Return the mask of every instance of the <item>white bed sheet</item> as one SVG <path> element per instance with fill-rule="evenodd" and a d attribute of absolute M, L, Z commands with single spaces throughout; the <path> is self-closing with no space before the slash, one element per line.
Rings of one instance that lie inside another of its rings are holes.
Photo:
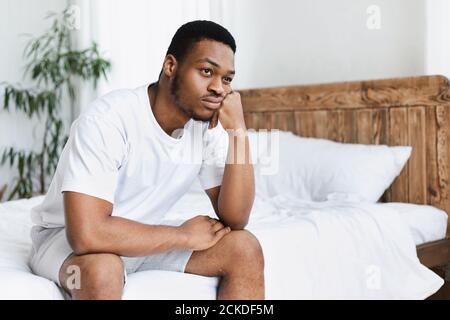
<path fill-rule="evenodd" d="M 263 248 L 265 260 L 266 299 L 423 299 L 437 291 L 444 281 L 434 273 L 420 264 L 417 258 L 415 245 L 422 240 L 444 238 L 447 218 L 445 213 L 439 210 L 429 215 L 421 205 L 414 219 L 406 218 L 407 205 L 354 203 L 346 201 L 330 201 L 318 203 L 307 202 L 286 196 L 280 196 L 270 199 L 256 199 L 248 229 L 258 237 Z M 0 204 L 0 280 L 2 284 L 0 299 L 63 299 L 61 291 L 54 283 L 31 273 L 27 263 L 31 242 L 28 235 L 31 225 L 28 210 L 42 200 L 42 196 L 30 199 L 10 202 Z M 124 292 L 124 299 L 214 299 L 219 279 L 165 271 L 147 271 L 130 275 Z M 169 211 L 166 218 L 171 223 L 189 218 L 198 214 L 212 214 L 212 208 L 205 194 L 194 188 Z M 422 223 L 415 223 L 418 218 Z"/>
<path fill-rule="evenodd" d="M 448 217 L 446 212 L 435 207 L 427 205 L 421 205 L 402 203 L 384 203 L 380 205 L 389 207 L 397 211 L 404 222 L 405 222 L 409 229 L 416 245 L 418 245 L 442 239 L 445 237 L 447 229 L 447 223 Z"/>

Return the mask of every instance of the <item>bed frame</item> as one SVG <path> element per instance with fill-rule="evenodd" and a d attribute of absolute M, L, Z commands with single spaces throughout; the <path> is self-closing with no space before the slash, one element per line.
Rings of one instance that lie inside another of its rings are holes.
<path fill-rule="evenodd" d="M 380 201 L 385 202 L 401 202 L 432 205 L 450 213 L 450 87 L 449 80 L 442 76 L 421 76 L 415 77 L 368 81 L 364 81 L 254 89 L 239 91 L 241 95 L 247 127 L 255 129 L 277 129 L 291 131 L 301 136 L 331 139 L 339 142 L 396 145 L 411 145 L 413 149 L 411 157 L 403 170 L 383 196 Z M 430 268 L 448 266 L 450 262 L 450 228 L 447 228 L 447 234 L 445 239 L 417 246 L 417 252 L 421 263 Z"/>

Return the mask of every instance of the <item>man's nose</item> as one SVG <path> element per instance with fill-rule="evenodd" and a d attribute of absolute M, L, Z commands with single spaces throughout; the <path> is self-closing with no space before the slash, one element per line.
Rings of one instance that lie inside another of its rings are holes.
<path fill-rule="evenodd" d="M 224 88 L 223 87 L 221 79 L 217 79 L 217 78 L 212 80 L 208 88 L 209 91 L 213 91 L 217 96 L 224 96 L 225 92 Z"/>

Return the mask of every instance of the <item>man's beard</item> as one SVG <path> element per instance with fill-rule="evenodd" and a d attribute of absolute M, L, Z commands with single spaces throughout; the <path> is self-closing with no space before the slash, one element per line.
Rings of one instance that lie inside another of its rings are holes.
<path fill-rule="evenodd" d="M 182 103 L 180 98 L 179 95 L 180 83 L 178 75 L 175 75 L 174 79 L 173 80 L 170 84 L 170 93 L 176 106 L 180 108 L 187 116 L 197 121 L 209 122 L 210 121 L 212 117 L 207 118 L 207 119 L 199 117 L 199 116 L 194 113 L 193 108 L 190 107 Z"/>

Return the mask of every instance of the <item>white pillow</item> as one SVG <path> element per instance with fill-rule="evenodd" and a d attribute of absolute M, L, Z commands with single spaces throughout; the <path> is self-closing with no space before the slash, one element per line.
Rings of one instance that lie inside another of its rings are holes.
<path fill-rule="evenodd" d="M 361 201 L 376 202 L 399 174 L 410 156 L 412 148 L 408 146 L 401 146 L 391 147 L 384 145 L 369 145 L 340 143 L 329 140 L 299 137 L 290 132 L 280 131 L 267 132 L 262 131 L 256 132 L 249 131 L 249 138 L 252 157 L 255 169 L 256 191 L 260 196 L 271 197 L 280 194 L 293 194 L 298 198 L 316 201 L 320 201 L 350 197 Z"/>

